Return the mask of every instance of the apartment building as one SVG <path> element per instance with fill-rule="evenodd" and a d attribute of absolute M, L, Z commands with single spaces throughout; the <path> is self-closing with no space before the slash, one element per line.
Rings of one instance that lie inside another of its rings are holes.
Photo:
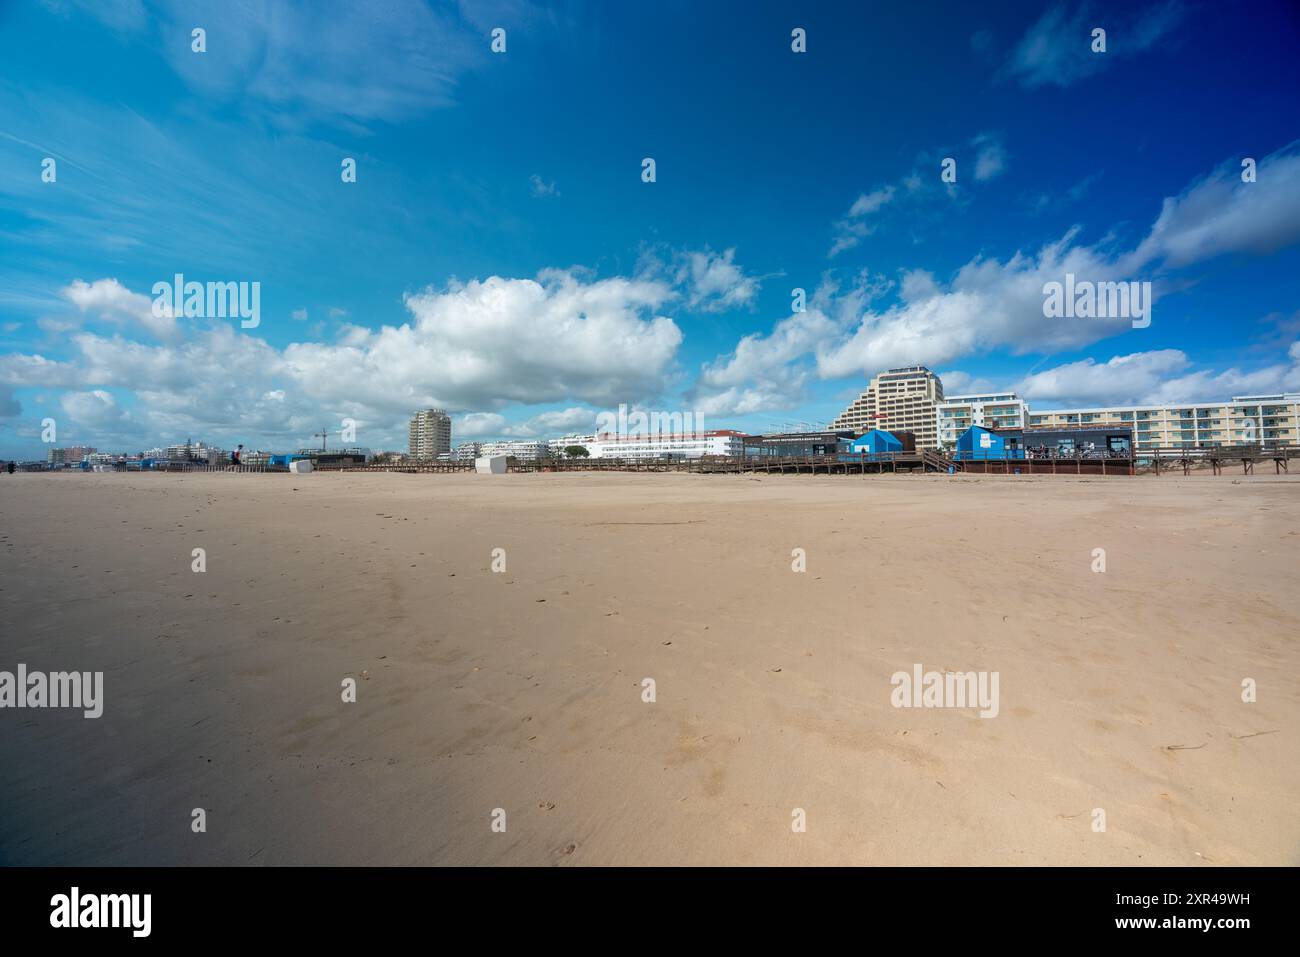
<path fill-rule="evenodd" d="M 47 450 L 47 465 L 76 465 L 88 456 L 95 453 L 97 449 L 93 447 L 74 446 L 65 448 L 52 448 Z"/>
<path fill-rule="evenodd" d="M 1230 445 L 1251 444 L 1277 445 L 1300 444 L 1300 393 L 1279 393 L 1267 395 L 1234 396 L 1230 402 L 1211 402 L 1149 406 L 1122 406 L 1030 412 L 1028 425 L 1033 428 L 1126 425 L 1133 427 L 1134 445 L 1137 450 L 1157 448 L 1207 448 Z"/>
<path fill-rule="evenodd" d="M 550 443 L 543 439 L 530 439 L 528 440 L 508 440 L 482 443 L 479 453 L 480 457 L 503 456 L 513 457 L 519 460 L 536 460 L 546 456 L 550 448 Z"/>
<path fill-rule="evenodd" d="M 417 461 L 433 461 L 440 455 L 451 451 L 451 418 L 442 410 L 436 409 L 418 410 L 409 422 L 409 451 L 411 458 Z"/>
<path fill-rule="evenodd" d="M 457 461 L 472 461 L 479 457 L 482 453 L 483 443 L 475 441 L 472 441 L 459 444 L 452 454 L 453 459 Z"/>
<path fill-rule="evenodd" d="M 1021 429 L 1028 425 L 1029 406 L 1013 392 L 948 396 L 936 405 L 936 428 L 940 446 L 953 449 L 958 438 L 973 425 L 999 429 Z"/>
<path fill-rule="evenodd" d="M 829 425 L 829 431 L 852 430 L 860 434 L 876 428 L 888 431 L 905 431 L 915 434 L 917 450 L 932 449 L 938 446 L 936 407 L 944 398 L 942 381 L 926 367 L 918 365 L 893 369 L 881 373 L 871 380 L 868 388 Z"/>

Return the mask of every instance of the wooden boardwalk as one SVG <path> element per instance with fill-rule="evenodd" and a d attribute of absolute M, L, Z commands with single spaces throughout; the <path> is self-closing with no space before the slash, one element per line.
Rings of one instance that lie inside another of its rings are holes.
<path fill-rule="evenodd" d="M 1195 466 L 1208 463 L 1214 475 L 1221 475 L 1225 466 L 1241 463 L 1243 475 L 1253 475 L 1255 464 L 1271 462 L 1275 465 L 1275 475 L 1289 474 L 1289 461 L 1300 458 L 1300 446 L 1292 445 L 1266 447 L 1259 445 L 1241 445 L 1205 449 L 1161 448 L 1139 451 L 1138 457 L 1150 460 L 1149 470 L 1156 475 L 1179 468 L 1188 476 Z"/>
<path fill-rule="evenodd" d="M 1012 455 L 966 460 L 932 450 L 792 456 L 765 455 L 721 456 L 671 460 L 598 458 L 510 460 L 510 472 L 681 472 L 708 474 L 828 474 L 851 475 L 957 473 L 1008 475 L 1119 475 L 1158 474 L 1180 468 L 1188 476 L 1197 465 L 1209 464 L 1215 476 L 1222 474 L 1225 466 L 1241 463 L 1245 475 L 1254 474 L 1255 464 L 1273 462 L 1276 474 L 1289 474 L 1289 462 L 1300 458 L 1300 446 L 1234 446 L 1210 449 L 1163 448 L 1139 450 L 1129 457 L 1074 455 L 1035 456 L 1019 458 Z M 315 467 L 319 472 L 393 472 L 411 474 L 441 474 L 475 472 L 474 460 L 460 461 L 353 465 L 331 464 Z M 155 471 L 185 472 L 289 473 L 285 466 L 213 464 L 177 461 L 156 463 Z"/>

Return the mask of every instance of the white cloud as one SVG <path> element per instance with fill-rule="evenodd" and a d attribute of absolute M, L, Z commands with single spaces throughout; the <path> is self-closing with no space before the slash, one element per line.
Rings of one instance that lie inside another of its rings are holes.
<path fill-rule="evenodd" d="M 841 252 L 854 247 L 874 231 L 875 225 L 867 219 L 894 200 L 895 188 L 891 185 L 886 185 L 868 193 L 860 194 L 842 219 L 833 224 L 834 240 L 827 258 L 833 258 Z"/>
<path fill-rule="evenodd" d="M 304 308 L 300 308 L 292 311 L 291 316 L 294 321 L 307 321 L 309 317 L 308 310 Z"/>
<path fill-rule="evenodd" d="M 399 326 L 345 327 L 334 343 L 298 342 L 279 349 L 230 325 L 192 325 L 185 340 L 153 344 L 83 332 L 71 338 L 75 356 L 61 363 L 36 355 L 0 355 L 0 388 L 42 385 L 78 390 L 76 414 L 112 424 L 102 395 L 115 388 L 134 393 L 138 426 L 152 434 L 234 436 L 250 445 L 303 442 L 327 420 L 346 416 L 375 423 L 388 443 L 397 445 L 410 410 L 428 405 L 491 414 L 508 404 L 541 404 L 572 399 L 610 408 L 659 395 L 671 373 L 682 334 L 673 320 L 657 312 L 676 295 L 668 283 L 650 279 L 590 279 L 578 271 L 546 270 L 535 279 L 488 278 L 408 295 L 409 321 Z M 86 307 L 133 316 L 150 301 L 109 279 L 69 286 L 65 297 Z M 494 419 L 468 420 L 468 426 L 541 433 L 564 430 L 595 419 L 592 411 L 576 409 L 543 413 L 515 427 Z M 380 437 L 358 437 L 360 443 L 380 446 Z"/>
<path fill-rule="evenodd" d="M 157 339 L 175 340 L 179 333 L 169 305 L 162 310 L 163 315 L 155 316 L 152 308 L 153 300 L 145 294 L 132 292 L 114 279 L 100 279 L 90 283 L 77 279 L 60 291 L 60 296 L 73 304 L 84 314 L 89 314 L 97 319 L 123 325 L 137 325 Z"/>
<path fill-rule="evenodd" d="M 1046 409 L 1045 401 L 1062 406 L 1095 406 L 1125 403 L 1148 405 L 1175 403 L 1222 401 L 1235 394 L 1254 394 L 1300 390 L 1300 341 L 1289 349 L 1289 361 L 1246 372 L 1233 368 L 1219 372 L 1191 369 L 1191 359 L 1181 350 L 1167 349 L 1116 356 L 1105 362 L 1097 362 L 1091 358 L 1065 364 L 1027 376 L 1013 386 L 1019 394 Z"/>
<path fill-rule="evenodd" d="M 688 308 L 705 312 L 719 312 L 752 305 L 757 296 L 760 286 L 759 280 L 745 274 L 744 269 L 734 262 L 735 247 L 718 254 L 708 249 L 679 254 L 675 278 L 676 283 L 685 289 Z"/>
<path fill-rule="evenodd" d="M 506 424 L 506 420 L 504 416 L 498 413 L 467 413 L 454 422 L 452 430 L 453 442 L 457 443 L 462 439 L 473 439 L 500 435 Z"/>
<path fill-rule="evenodd" d="M 540 198 L 553 197 L 557 198 L 561 195 L 554 181 L 547 183 L 537 174 L 530 175 L 531 192 L 534 197 Z"/>
<path fill-rule="evenodd" d="M 1296 141 L 1258 161 L 1256 183 L 1243 183 L 1241 159 L 1228 160 L 1208 176 L 1191 185 L 1176 197 L 1165 198 L 1158 218 L 1147 236 L 1130 258 L 1134 269 L 1158 258 L 1171 267 L 1179 267 L 1225 253 L 1238 252 L 1266 255 L 1300 240 L 1300 141 Z"/>
<path fill-rule="evenodd" d="M 973 138 L 972 145 L 977 149 L 974 178 L 978 181 L 986 181 L 1001 175 L 1005 170 L 1007 162 L 1007 153 L 1000 137 L 994 134 L 985 133 Z"/>
<path fill-rule="evenodd" d="M 983 377 L 977 377 L 960 370 L 951 370 L 938 373 L 944 387 L 945 396 L 968 395 L 997 391 L 1000 387 L 993 381 Z"/>
<path fill-rule="evenodd" d="M 1049 85 L 1066 87 L 1111 65 L 1115 59 L 1133 55 L 1150 49 L 1174 30 L 1182 19 L 1183 7 L 1177 0 L 1171 1 L 1124 20 L 1094 16 L 1088 4 L 1082 4 L 1070 13 L 1064 3 L 1048 9 L 1029 29 L 1014 49 L 1004 71 L 1029 89 Z M 1096 26 L 1107 30 L 1107 48 L 1105 53 L 1094 53 L 1091 48 L 1093 30 Z"/>
<path fill-rule="evenodd" d="M 327 118 L 351 127 L 370 121 L 396 122 L 451 103 L 460 76 L 486 62 L 488 54 L 477 12 L 412 0 L 390 0 L 377 6 L 336 1 L 301 4 L 255 2 L 206 5 L 201 19 L 208 36 L 208 53 L 197 57 L 190 50 L 190 30 L 196 25 L 193 5 L 185 0 L 148 0 L 142 17 L 138 0 L 129 0 L 129 4 L 79 0 L 78 7 L 121 31 L 156 33 L 151 39 L 182 80 L 209 101 L 236 101 L 263 109 L 277 124 Z M 517 26 L 534 17 L 532 4 L 514 3 L 509 22 Z"/>
<path fill-rule="evenodd" d="M 803 354 L 815 354 L 817 374 L 823 378 L 869 375 L 892 366 L 921 363 L 937 366 L 997 348 L 1017 353 L 1071 351 L 1132 329 L 1129 319 L 1048 320 L 1043 314 L 1043 284 L 1062 281 L 1068 272 L 1088 282 L 1151 280 L 1158 307 L 1160 297 L 1186 281 L 1171 270 L 1212 256 L 1235 252 L 1263 254 L 1300 241 L 1300 157 L 1295 143 L 1259 161 L 1259 183 L 1243 184 L 1232 162 L 1167 201 L 1145 239 L 1131 252 L 1115 251 L 1110 235 L 1093 245 L 1079 244 L 1079 227 L 1030 254 L 1018 252 L 1006 259 L 975 257 L 945 282 L 920 269 L 902 273 L 896 301 L 889 307 L 864 309 L 855 322 L 822 339 Z M 701 385 L 735 390 L 734 399 L 743 400 L 745 384 L 739 371 L 759 343 L 771 354 L 790 355 L 787 320 L 780 320 L 771 337 L 749 336 L 739 344 L 733 360 L 711 362 L 701 375 Z M 799 383 L 802 370 L 787 373 L 769 368 L 756 371 L 748 382 L 763 392 L 761 380 Z M 1162 323 L 1160 308 L 1154 309 L 1153 323 Z"/>
<path fill-rule="evenodd" d="M 756 333 L 743 337 L 730 355 L 720 357 L 705 365 L 687 396 L 695 408 L 708 415 L 740 414 L 791 408 L 802 399 L 804 386 L 814 368 L 799 360 L 835 341 L 858 317 L 868 302 L 890 289 L 890 285 L 864 271 L 859 272 L 850 288 L 843 291 L 829 276 L 824 276 L 802 313 L 794 313 L 779 321 L 768 335 Z"/>
<path fill-rule="evenodd" d="M 129 415 L 117 402 L 114 396 L 106 390 L 97 389 L 88 391 L 65 393 L 60 400 L 60 404 L 68 419 L 60 425 L 64 430 L 85 436 L 99 434 L 121 435 L 134 430 Z"/>

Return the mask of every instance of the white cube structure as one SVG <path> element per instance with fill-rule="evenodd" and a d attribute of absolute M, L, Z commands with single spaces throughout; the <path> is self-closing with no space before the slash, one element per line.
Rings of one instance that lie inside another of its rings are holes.
<path fill-rule="evenodd" d="M 309 459 L 292 460 L 288 466 L 291 473 L 299 474 L 308 473 L 313 471 L 313 464 Z"/>
<path fill-rule="evenodd" d="M 505 474 L 507 471 L 507 456 L 490 456 L 476 458 L 475 462 L 476 472 L 480 474 Z"/>

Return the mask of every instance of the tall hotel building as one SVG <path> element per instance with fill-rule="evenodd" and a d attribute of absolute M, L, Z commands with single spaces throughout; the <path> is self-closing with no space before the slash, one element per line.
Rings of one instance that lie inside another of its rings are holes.
<path fill-rule="evenodd" d="M 850 429 L 862 434 L 876 428 L 888 431 L 905 431 L 915 434 L 917 449 L 937 449 L 936 405 L 944 400 L 943 387 L 939 377 L 922 365 L 887 370 L 870 381 L 868 390 L 864 392 L 829 425 L 831 431 Z"/>
<path fill-rule="evenodd" d="M 1139 450 L 1157 448 L 1203 448 L 1242 444 L 1287 445 L 1300 444 L 1300 393 L 1279 393 L 1269 395 L 1235 396 L 1230 403 L 1217 402 L 1153 406 L 1119 406 L 1034 412 L 1029 412 L 1028 425 L 1035 428 L 1052 428 L 1093 425 L 1100 426 L 1125 425 L 1133 428 L 1135 448 Z"/>
<path fill-rule="evenodd" d="M 449 417 L 444 411 L 435 409 L 417 411 L 409 423 L 409 449 L 411 458 L 420 461 L 432 461 L 440 455 L 451 451 L 451 422 Z"/>

